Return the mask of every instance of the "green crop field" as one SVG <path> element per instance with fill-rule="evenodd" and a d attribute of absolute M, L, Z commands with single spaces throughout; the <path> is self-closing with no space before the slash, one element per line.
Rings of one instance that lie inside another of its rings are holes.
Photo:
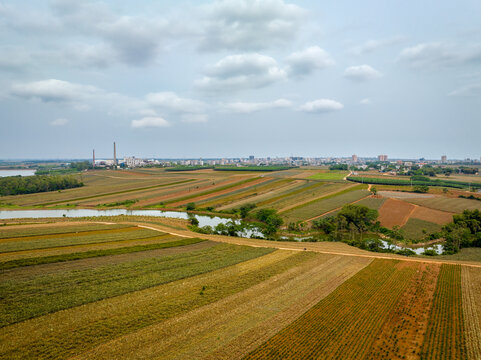
<path fill-rule="evenodd" d="M 481 291 L 481 266 L 481 255 L 476 248 L 462 249 L 457 255 L 407 258 L 394 254 L 369 252 L 340 242 L 308 242 L 260 240 L 192 232 L 194 220 L 152 216 L 119 215 L 90 218 L 4 219 L 0 224 L 0 359 L 252 359 L 459 359 L 478 360 L 481 353 L 481 308 L 477 300 Z M 147 169 L 119 171 L 88 171 L 82 174 L 85 187 L 46 193 L 0 197 L 0 203 L 12 210 L 61 208 L 118 208 L 183 211 L 191 201 L 194 205 L 193 213 L 213 216 L 248 203 L 256 204 L 246 218 L 251 220 L 259 209 L 276 209 L 285 223 L 272 238 L 291 231 L 296 234 L 306 229 L 315 236 L 308 220 L 335 215 L 345 204 L 354 203 L 378 210 L 387 199 L 370 195 L 366 185 L 343 181 L 346 172 L 302 168 L 265 172 L 200 170 L 168 172 L 163 169 Z M 426 233 L 438 231 L 441 226 L 417 218 L 441 222 L 437 217 L 447 214 L 418 207 L 402 228 L 406 240 L 421 240 Z M 430 208 L 456 213 L 481 206 L 479 201 L 448 197 L 439 191 L 430 198 L 408 198 L 403 199 Z M 300 231 L 288 226 L 292 222 L 302 222 Z M 225 215 L 239 220 L 240 213 L 232 212 Z"/>
<path fill-rule="evenodd" d="M 320 172 L 314 175 L 308 177 L 308 179 L 317 180 L 342 180 L 350 173 L 346 171 L 333 171 L 335 170 L 331 171 Z"/>
<path fill-rule="evenodd" d="M 439 232 L 441 230 L 442 226 L 434 223 L 414 218 L 409 218 L 405 225 L 401 228 L 403 232 L 405 238 L 409 240 L 416 240 L 424 238 L 428 234 Z"/>
<path fill-rule="evenodd" d="M 354 202 L 363 198 L 369 195 L 368 190 L 356 190 L 352 189 L 352 191 L 342 192 L 337 195 L 327 197 L 323 199 L 313 201 L 303 205 L 294 208 L 283 213 L 282 215 L 286 222 L 291 222 L 304 221 L 341 207 L 346 204 Z"/>

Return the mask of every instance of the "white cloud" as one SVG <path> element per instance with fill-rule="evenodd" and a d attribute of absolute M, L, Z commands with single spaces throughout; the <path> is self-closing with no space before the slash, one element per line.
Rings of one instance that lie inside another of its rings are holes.
<path fill-rule="evenodd" d="M 414 46 L 403 49 L 399 55 L 398 60 L 409 64 L 414 67 L 435 66 L 454 66 L 469 63 L 481 63 L 481 46 L 479 43 L 468 47 L 463 47 L 447 42 L 431 42 L 429 43 L 421 43 Z"/>
<path fill-rule="evenodd" d="M 89 68 L 93 67 L 100 68 L 106 68 L 116 61 L 117 57 L 116 51 L 109 45 L 104 43 L 94 44 L 85 44 L 78 43 L 65 47 L 60 58 L 64 63 L 81 68 Z M 49 61 L 51 62 L 55 61 L 54 57 L 58 57 L 58 54 L 52 53 L 49 57 Z"/>
<path fill-rule="evenodd" d="M 318 113 L 335 111 L 343 109 L 344 105 L 334 100 L 328 99 L 318 99 L 304 104 L 300 106 L 300 110 L 305 112 L 312 113 Z"/>
<path fill-rule="evenodd" d="M 55 79 L 54 79 L 18 84 L 13 84 L 11 93 L 15 96 L 27 99 L 37 99 L 46 102 L 69 103 L 80 106 L 82 106 L 83 102 L 102 93 L 101 90 L 93 86 L 77 84 Z"/>
<path fill-rule="evenodd" d="M 201 43 L 201 49 L 210 51 L 229 50 L 237 50 L 246 51 L 259 50 L 286 43 L 294 39 L 301 27 L 306 14 L 305 10 L 294 4 L 287 4 L 281 0 L 223 0 L 204 7 L 206 23 Z"/>
<path fill-rule="evenodd" d="M 397 44 L 406 40 L 406 37 L 400 36 L 395 36 L 395 37 L 373 40 L 369 40 L 362 44 L 358 46 L 353 47 L 349 49 L 349 53 L 356 55 L 361 55 L 366 53 L 370 53 L 378 49 L 389 46 Z"/>
<path fill-rule="evenodd" d="M 214 92 L 231 90 L 230 91 L 253 88 L 261 88 L 286 79 L 286 74 L 284 70 L 279 67 L 275 59 L 271 57 L 258 54 L 241 54 L 227 56 L 216 63 L 207 73 L 202 79 L 196 81 L 196 86 L 202 90 Z"/>
<path fill-rule="evenodd" d="M 302 51 L 294 53 L 287 57 L 286 61 L 289 66 L 288 71 L 289 75 L 298 76 L 307 75 L 318 69 L 323 69 L 332 65 L 334 65 L 334 61 L 326 51 L 322 49 L 318 46 L 312 46 Z"/>
<path fill-rule="evenodd" d="M 68 119 L 62 118 L 57 118 L 59 119 L 52 120 L 50 123 L 51 126 L 58 127 L 65 126 L 69 121 Z"/>
<path fill-rule="evenodd" d="M 359 104 L 364 105 L 371 105 L 372 103 L 371 99 L 367 98 L 364 98 L 366 99 L 362 99 L 360 102 L 359 100 Z"/>
<path fill-rule="evenodd" d="M 187 98 L 182 98 L 173 92 L 160 92 L 156 93 L 150 93 L 146 95 L 146 100 L 149 105 L 178 112 L 195 113 L 205 111 L 206 107 L 206 104 L 200 101 Z"/>
<path fill-rule="evenodd" d="M 134 128 L 144 128 L 167 127 L 171 125 L 164 119 L 160 117 L 145 117 L 140 119 L 134 120 L 132 120 L 131 125 Z"/>
<path fill-rule="evenodd" d="M 451 51 L 443 44 L 439 42 L 433 42 L 431 43 L 424 43 L 418 44 L 414 46 L 403 49 L 400 54 L 398 58 L 402 61 L 407 62 L 415 66 L 420 66 L 434 63 L 445 64 L 451 64 L 456 61 L 458 56 Z"/>
<path fill-rule="evenodd" d="M 344 76 L 349 79 L 355 81 L 359 81 L 359 82 L 371 80 L 379 78 L 383 75 L 369 65 L 360 65 L 358 66 L 353 66 L 346 68 L 344 72 Z"/>
<path fill-rule="evenodd" d="M 284 108 L 288 108 L 292 106 L 292 102 L 288 100 L 284 99 L 279 99 L 269 102 L 236 102 L 223 105 L 226 110 L 239 113 L 251 113 L 260 111 L 264 110 Z"/>
<path fill-rule="evenodd" d="M 450 96 L 481 96 L 481 83 L 474 83 L 476 84 L 471 84 L 455 90 L 448 94 Z"/>
<path fill-rule="evenodd" d="M 49 50 L 53 55 L 49 58 L 56 60 L 66 61 L 80 67 L 105 67 L 118 63 L 122 63 L 134 66 L 143 66 L 151 63 L 156 59 L 168 42 L 177 41 L 179 36 L 186 35 L 181 24 L 165 17 L 160 17 L 154 14 L 133 16 L 128 16 L 117 13 L 105 3 L 97 1 L 52 0 L 48 9 L 42 11 L 37 9 L 34 10 L 18 6 L 5 7 L 1 12 L 7 15 L 5 23 L 7 28 L 16 32 L 26 34 L 31 38 L 57 37 L 59 33 L 71 43 L 78 43 L 74 46 L 55 45 Z M 79 43 L 80 38 L 85 44 Z"/>

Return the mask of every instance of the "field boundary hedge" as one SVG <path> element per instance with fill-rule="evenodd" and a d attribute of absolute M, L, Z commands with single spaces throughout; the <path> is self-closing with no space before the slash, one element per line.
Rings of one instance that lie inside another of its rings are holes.
<path fill-rule="evenodd" d="M 353 182 L 370 184 L 387 185 L 397 185 L 418 186 L 418 185 L 447 187 L 458 188 L 460 189 L 470 187 L 474 189 L 481 189 L 481 183 L 473 183 L 456 181 L 434 180 L 427 181 L 396 179 L 386 179 L 380 178 L 360 177 L 358 176 L 354 177 L 350 176 L 346 179 Z"/>

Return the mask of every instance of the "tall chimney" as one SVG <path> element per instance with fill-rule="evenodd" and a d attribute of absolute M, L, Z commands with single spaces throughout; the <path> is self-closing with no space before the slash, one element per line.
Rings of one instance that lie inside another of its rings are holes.
<path fill-rule="evenodd" d="M 114 141 L 113 146 L 113 158 L 114 166 L 118 165 L 117 164 L 116 149 L 116 144 Z"/>
<path fill-rule="evenodd" d="M 93 162 L 92 165 L 94 169 L 95 167 L 95 149 L 93 149 Z"/>

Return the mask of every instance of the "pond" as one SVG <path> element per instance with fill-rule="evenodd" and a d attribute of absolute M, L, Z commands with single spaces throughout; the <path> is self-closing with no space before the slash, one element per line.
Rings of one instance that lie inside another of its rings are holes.
<path fill-rule="evenodd" d="M 26 169 L 24 170 L 18 169 L 14 170 L 0 170 L 0 177 L 19 176 L 17 175 L 24 176 L 31 176 L 35 175 L 35 171 L 37 170 L 31 169 Z"/>
<path fill-rule="evenodd" d="M 199 222 L 198 227 L 210 226 L 213 228 L 221 223 L 226 224 L 233 219 L 189 214 L 185 212 L 152 210 L 138 210 L 116 209 L 99 210 L 93 209 L 57 209 L 53 210 L 0 210 L 0 219 L 31 218 L 53 218 L 66 217 L 70 218 L 85 217 L 116 216 L 121 215 L 162 217 L 182 219 L 188 219 L 194 216 Z M 245 229 L 237 234 L 243 237 L 263 236 L 259 229 Z M 239 224 L 239 220 L 235 220 L 235 223 Z"/>
<path fill-rule="evenodd" d="M 443 246 L 439 244 L 432 245 L 427 247 L 420 247 L 416 248 L 402 247 L 392 244 L 390 244 L 387 242 L 383 240 L 381 240 L 381 241 L 383 245 L 381 246 L 385 249 L 389 248 L 393 250 L 402 250 L 407 249 L 413 251 L 418 255 L 419 255 L 423 254 L 425 250 L 434 250 L 440 256 L 443 252 Z"/>

